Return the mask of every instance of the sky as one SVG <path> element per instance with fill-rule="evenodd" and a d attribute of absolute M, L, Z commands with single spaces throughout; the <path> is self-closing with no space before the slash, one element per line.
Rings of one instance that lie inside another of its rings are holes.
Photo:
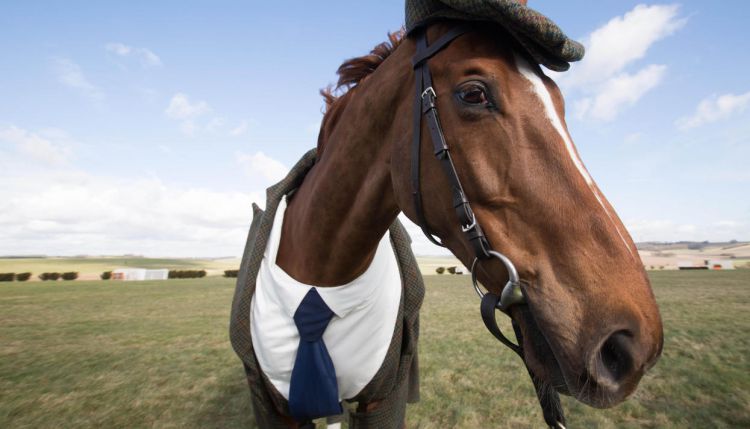
<path fill-rule="evenodd" d="M 315 143 L 324 105 L 318 91 L 336 81 L 335 71 L 343 60 L 364 54 L 404 24 L 403 1 L 203 1 L 57 2 L 59 1 L 0 1 L 0 255 L 140 254 L 150 256 L 206 257 L 241 256 L 251 216 L 251 202 L 264 203 L 264 189 L 278 180 Z M 552 18 L 568 35 L 584 43 L 588 54 L 567 73 L 548 72 L 564 91 L 569 131 L 587 168 L 637 241 L 750 240 L 750 82 L 747 78 L 750 6 L 746 1 L 642 3 L 624 0 L 580 1 L 529 0 L 530 6 Z M 416 254 L 440 254 L 443 250 L 431 245 L 410 225 Z"/>

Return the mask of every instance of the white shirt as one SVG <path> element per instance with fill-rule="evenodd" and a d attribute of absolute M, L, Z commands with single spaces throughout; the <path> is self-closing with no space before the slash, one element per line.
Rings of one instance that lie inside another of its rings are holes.
<path fill-rule="evenodd" d="M 401 298 L 401 277 L 388 231 L 380 242 L 372 262 L 365 272 L 351 282 L 341 286 L 316 288 L 322 299 L 335 314 L 323 334 L 323 340 L 330 354 L 336 373 L 340 399 L 349 399 L 357 395 L 369 382 L 381 367 L 391 341 Z M 277 209 L 272 229 L 258 275 L 250 313 L 250 323 L 253 347 L 260 366 L 276 389 L 288 400 L 289 394 L 289 385 L 299 343 L 299 335 L 292 316 L 312 285 L 306 285 L 292 278 L 275 263 L 278 250 L 286 205 L 283 197 Z"/>

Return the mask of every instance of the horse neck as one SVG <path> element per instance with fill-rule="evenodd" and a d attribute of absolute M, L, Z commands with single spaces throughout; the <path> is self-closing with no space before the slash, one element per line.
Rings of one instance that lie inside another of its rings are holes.
<path fill-rule="evenodd" d="M 408 126 L 402 118 L 410 118 L 407 107 L 411 86 L 410 69 L 404 49 L 398 49 L 383 64 L 340 101 L 321 130 L 321 137 L 324 141 L 324 150 L 319 150 L 317 161 L 287 207 L 276 264 L 301 283 L 319 286 L 334 286 L 348 283 L 366 270 L 372 260 L 379 242 L 399 212 L 394 193 L 390 172 L 392 145 L 395 140 L 403 138 L 404 132 L 397 124 Z"/>

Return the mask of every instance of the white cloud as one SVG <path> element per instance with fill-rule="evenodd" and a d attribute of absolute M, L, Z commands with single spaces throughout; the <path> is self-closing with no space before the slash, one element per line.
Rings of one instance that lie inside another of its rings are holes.
<path fill-rule="evenodd" d="M 181 121 L 179 128 L 181 133 L 187 136 L 191 137 L 195 135 L 196 128 L 197 128 L 193 120 L 186 120 L 182 122 Z"/>
<path fill-rule="evenodd" d="M 165 111 L 165 114 L 172 119 L 181 120 L 180 127 L 180 131 L 187 136 L 193 136 L 198 128 L 195 121 L 199 117 L 211 112 L 212 110 L 205 101 L 200 101 L 192 102 L 186 94 L 182 93 L 177 93 L 172 97 L 168 106 Z"/>
<path fill-rule="evenodd" d="M 636 242 L 655 241 L 702 241 L 706 240 L 713 241 L 746 240 L 750 235 L 750 223 L 734 220 L 721 220 L 708 224 L 681 223 L 665 219 L 640 219 L 638 220 L 630 220 L 625 222 L 628 230 Z"/>
<path fill-rule="evenodd" d="M 191 100 L 189 96 L 184 93 L 176 93 L 170 100 L 169 104 L 165 110 L 165 114 L 170 118 L 181 121 L 179 129 L 183 134 L 191 137 L 200 132 L 206 132 L 214 134 L 220 133 L 235 137 L 244 134 L 248 129 L 249 125 L 248 121 L 243 120 L 235 128 L 227 129 L 227 119 L 221 116 L 209 115 L 207 118 L 208 113 L 215 113 L 213 109 L 209 106 L 207 102 L 200 100 L 195 101 Z"/>
<path fill-rule="evenodd" d="M 623 142 L 626 144 L 635 144 L 643 140 L 644 134 L 641 132 L 634 132 L 629 134 L 624 137 Z"/>
<path fill-rule="evenodd" d="M 35 161 L 40 161 L 46 164 L 53 165 L 62 165 L 69 161 L 71 154 L 71 149 L 67 144 L 54 142 L 44 136 L 11 125 L 5 128 L 0 128 L 0 141 L 9 144 L 14 145 L 18 151 Z M 60 133 L 50 133 L 54 135 Z"/>
<path fill-rule="evenodd" d="M 206 126 L 206 130 L 212 132 L 217 132 L 221 130 L 224 126 L 226 124 L 226 120 L 224 118 L 220 117 L 213 117 L 208 123 Z"/>
<path fill-rule="evenodd" d="M 112 254 L 139 253 L 154 256 L 238 256 L 242 252 L 252 214 L 251 203 L 265 204 L 262 190 L 287 171 L 282 164 L 261 153 L 246 156 L 243 160 L 253 167 L 254 177 L 250 184 L 243 184 L 250 192 L 240 192 L 191 186 L 178 186 L 167 183 L 157 178 L 121 178 L 96 175 L 77 170 L 69 164 L 48 165 L 34 162 L 39 153 L 20 150 L 31 142 L 32 147 L 54 147 L 55 142 L 48 140 L 48 136 L 63 134 L 56 130 L 34 133 L 12 126 L 0 129 L 0 239 L 0 254 Z M 5 144 L 17 150 L 6 153 Z"/>
<path fill-rule="evenodd" d="M 666 69 L 665 65 L 651 65 L 632 75 L 623 73 L 608 80 L 602 85 L 598 93 L 593 97 L 582 98 L 575 103 L 576 114 L 581 118 L 588 117 L 605 121 L 613 120 L 624 108 L 632 106 L 644 95 L 659 84 L 663 79 Z"/>
<path fill-rule="evenodd" d="M 654 43 L 673 34 L 685 25 L 688 20 L 678 18 L 679 5 L 639 5 L 622 16 L 615 17 L 601 27 L 593 31 L 584 41 L 586 48 L 586 56 L 580 63 L 574 65 L 572 71 L 565 75 L 562 80 L 566 86 L 584 86 L 603 81 L 619 73 L 627 66 L 635 61 L 643 58 Z"/>
<path fill-rule="evenodd" d="M 577 94 L 582 97 L 572 102 L 580 119 L 613 120 L 622 110 L 633 105 L 662 81 L 666 68 L 662 65 L 647 65 L 634 72 L 625 71 L 627 67 L 644 58 L 653 44 L 673 34 L 687 23 L 687 19 L 678 17 L 679 5 L 639 5 L 625 14 L 614 18 L 585 37 L 583 42 L 586 47 L 586 56 L 581 62 L 573 65 L 570 72 L 563 74 L 553 74 L 558 83 L 569 94 Z"/>
<path fill-rule="evenodd" d="M 11 203 L 3 208 L 0 218 L 0 254 L 110 254 L 141 253 L 149 255 L 203 256 L 240 255 L 251 217 L 251 201 L 262 201 L 260 193 L 243 193 L 171 186 L 157 179 L 121 179 L 101 177 L 68 171 L 16 177 L 0 177 L 0 197 Z"/>
<path fill-rule="evenodd" d="M 128 46 L 121 43 L 110 43 L 105 46 L 106 52 L 112 52 L 118 55 L 123 56 L 129 56 L 132 52 L 132 47 Z"/>
<path fill-rule="evenodd" d="M 129 46 L 122 43 L 108 43 L 105 47 L 105 51 L 124 57 L 136 57 L 140 62 L 142 66 L 147 67 L 162 66 L 162 61 L 152 50 L 145 48 L 138 48 Z"/>
<path fill-rule="evenodd" d="M 156 54 L 149 50 L 145 48 L 141 48 L 139 51 L 141 60 L 143 64 L 151 66 L 161 66 L 162 64 L 161 60 Z"/>
<path fill-rule="evenodd" d="M 269 185 L 279 181 L 286 176 L 289 170 L 284 164 L 266 155 L 261 151 L 252 154 L 248 154 L 239 152 L 235 154 L 237 163 L 241 165 L 247 175 L 257 181 L 265 182 Z"/>
<path fill-rule="evenodd" d="M 714 96 L 706 98 L 699 103 L 693 115 L 679 119 L 677 122 L 677 126 L 682 129 L 688 129 L 697 127 L 727 118 L 734 114 L 743 112 L 750 103 L 750 91 L 743 94 L 736 95 L 734 94 L 726 94 L 719 96 Z"/>
<path fill-rule="evenodd" d="M 172 97 L 168 106 L 165 112 L 170 118 L 186 120 L 194 118 L 210 112 L 212 110 L 205 101 L 191 102 L 188 96 L 183 93 L 177 93 Z"/>
<path fill-rule="evenodd" d="M 242 135 L 246 133 L 248 129 L 248 122 L 244 120 L 243 120 L 238 126 L 230 130 L 229 133 L 230 136 L 237 137 Z"/>
<path fill-rule="evenodd" d="M 86 96 L 95 101 L 101 101 L 104 97 L 104 93 L 96 86 L 89 81 L 84 74 L 80 66 L 72 60 L 65 58 L 55 58 L 53 61 L 53 67 L 59 82 L 66 86 L 77 90 L 81 92 Z"/>

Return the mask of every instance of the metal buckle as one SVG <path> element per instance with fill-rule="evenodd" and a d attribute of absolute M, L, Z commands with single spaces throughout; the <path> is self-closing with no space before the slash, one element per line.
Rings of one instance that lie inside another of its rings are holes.
<path fill-rule="evenodd" d="M 488 252 L 490 256 L 500 259 L 506 268 L 509 278 L 501 293 L 501 298 L 496 307 L 502 311 L 507 311 L 513 305 L 526 302 L 520 287 L 520 280 L 516 269 L 512 262 L 504 254 L 491 250 Z M 482 292 L 477 280 L 475 267 L 479 259 L 475 258 L 472 264 L 471 269 L 473 286 L 480 299 L 486 295 Z"/>
<path fill-rule="evenodd" d="M 465 226 L 463 224 L 461 227 L 462 231 L 465 233 L 471 230 L 476 227 L 477 224 L 476 217 L 472 211 L 472 220 L 470 224 Z"/>
<path fill-rule="evenodd" d="M 432 97 L 436 99 L 437 97 L 436 93 L 433 87 L 431 86 L 422 91 L 421 97 L 423 100 L 428 93 L 432 95 Z"/>

